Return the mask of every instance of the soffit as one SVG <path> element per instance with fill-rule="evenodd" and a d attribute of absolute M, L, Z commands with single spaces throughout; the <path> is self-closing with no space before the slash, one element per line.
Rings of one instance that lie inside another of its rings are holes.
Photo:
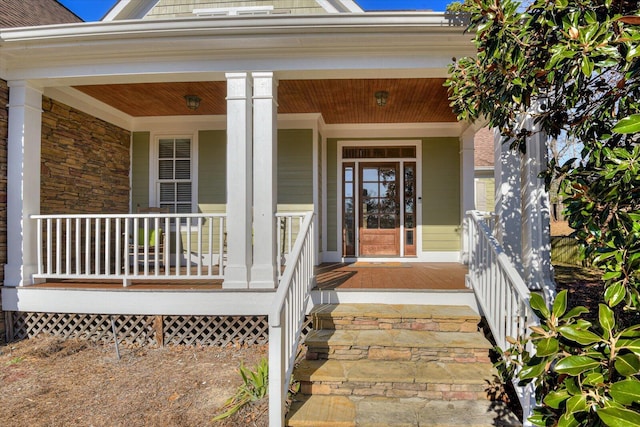
<path fill-rule="evenodd" d="M 405 123 L 453 122 L 457 120 L 450 109 L 446 89 L 443 85 L 445 79 L 437 78 L 424 79 L 409 78 L 405 79 L 338 79 L 316 80 L 283 80 L 279 82 L 278 95 L 278 114 L 321 113 L 326 124 Z M 226 81 L 209 82 L 183 82 L 74 86 L 80 91 L 133 117 L 187 115 L 226 115 Z M 196 111 L 187 110 L 184 98 L 188 94 L 198 95 L 202 100 L 200 106 Z M 387 106 L 378 107 L 373 93 L 381 90 L 389 92 Z"/>

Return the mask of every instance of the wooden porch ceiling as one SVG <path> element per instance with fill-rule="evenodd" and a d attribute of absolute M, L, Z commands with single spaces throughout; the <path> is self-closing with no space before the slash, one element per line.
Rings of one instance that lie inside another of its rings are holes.
<path fill-rule="evenodd" d="M 283 80 L 279 82 L 278 95 L 278 113 L 321 113 L 327 124 L 456 122 L 456 118 L 450 108 L 442 78 L 413 79 L 360 79 L 316 80 Z M 226 115 L 226 82 L 222 81 L 206 82 L 181 82 L 76 86 L 75 88 L 133 117 L 181 115 Z M 198 95 L 202 100 L 197 111 L 187 110 L 184 95 Z M 377 106 L 374 93 L 381 90 L 389 92 L 387 105 L 382 107 Z"/>

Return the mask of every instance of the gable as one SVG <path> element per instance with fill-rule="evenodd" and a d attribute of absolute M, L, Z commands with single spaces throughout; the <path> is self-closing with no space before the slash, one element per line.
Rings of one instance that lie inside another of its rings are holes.
<path fill-rule="evenodd" d="M 127 19 L 172 19 L 199 16 L 252 15 L 256 14 L 261 15 L 270 14 L 287 15 L 364 12 L 353 0 L 255 0 L 251 1 L 211 0 L 119 0 L 104 19 L 105 21 Z"/>

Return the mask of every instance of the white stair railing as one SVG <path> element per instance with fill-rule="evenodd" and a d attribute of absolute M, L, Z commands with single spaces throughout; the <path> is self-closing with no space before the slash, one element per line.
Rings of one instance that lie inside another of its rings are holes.
<path fill-rule="evenodd" d="M 34 279 L 99 279 L 122 280 L 125 286 L 132 280 L 173 280 L 224 279 L 225 237 L 226 214 L 186 214 L 148 213 L 140 214 L 32 215 L 32 219 L 37 221 L 38 269 Z"/>
<path fill-rule="evenodd" d="M 284 426 L 285 405 L 296 356 L 310 298 L 310 293 L 314 284 L 314 243 L 313 212 L 302 214 L 302 219 L 296 233 L 295 242 L 288 253 L 285 269 L 281 276 L 274 300 L 274 306 L 269 316 L 269 425 L 273 427 Z"/>
<path fill-rule="evenodd" d="M 493 215 L 470 210 L 465 217 L 465 228 L 467 235 L 468 265 L 469 269 L 467 279 L 472 288 L 498 347 L 503 351 L 510 347 L 506 337 L 520 338 L 528 334 L 531 326 L 539 325 L 539 320 L 529 305 L 530 291 L 495 237 L 492 230 L 494 223 Z M 520 387 L 514 379 L 514 385 L 523 409 L 523 426 L 532 425 L 526 420 L 531 414 L 535 403 L 533 386 Z M 533 352 L 533 348 L 529 346 L 528 351 Z"/>

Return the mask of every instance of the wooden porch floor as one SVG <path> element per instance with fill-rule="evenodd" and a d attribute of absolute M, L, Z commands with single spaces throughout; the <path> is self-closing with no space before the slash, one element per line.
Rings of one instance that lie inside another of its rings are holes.
<path fill-rule="evenodd" d="M 316 269 L 317 289 L 322 290 L 389 289 L 406 290 L 465 290 L 465 276 L 467 272 L 466 266 L 456 263 L 415 263 L 393 262 L 371 263 L 358 262 L 350 264 L 340 263 L 327 263 L 319 265 Z M 120 280 L 49 280 L 45 283 L 29 286 L 33 288 L 60 289 L 93 289 L 102 290 L 107 289 L 136 290 L 211 291 L 222 290 L 222 280 L 191 280 L 167 281 L 160 278 L 156 280 L 134 280 L 125 288 Z"/>
<path fill-rule="evenodd" d="M 317 288 L 321 290 L 385 289 L 410 290 L 465 290 L 465 276 L 467 272 L 467 267 L 458 263 L 420 263 L 386 262 L 377 263 L 373 262 L 359 262 L 351 264 L 338 263 L 328 264 L 321 264 L 316 271 Z"/>

